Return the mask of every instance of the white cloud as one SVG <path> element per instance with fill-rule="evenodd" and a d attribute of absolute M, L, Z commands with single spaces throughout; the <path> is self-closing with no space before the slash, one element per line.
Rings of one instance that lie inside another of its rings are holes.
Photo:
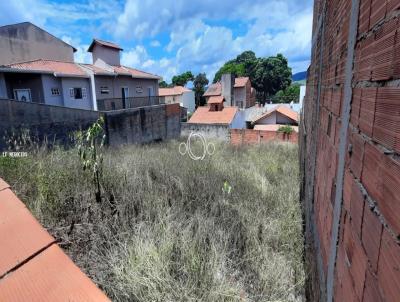
<path fill-rule="evenodd" d="M 155 40 L 151 41 L 150 45 L 153 47 L 160 47 L 161 45 L 161 44 L 158 40 Z"/>
<path fill-rule="evenodd" d="M 87 50 L 89 47 L 89 45 L 83 44 L 81 44 L 81 42 L 79 38 L 73 38 L 69 36 L 63 36 L 61 39 L 65 42 L 76 48 L 77 50 L 74 54 L 74 58 L 75 62 L 82 63 L 92 63 L 92 58 L 91 53 L 87 52 Z"/>

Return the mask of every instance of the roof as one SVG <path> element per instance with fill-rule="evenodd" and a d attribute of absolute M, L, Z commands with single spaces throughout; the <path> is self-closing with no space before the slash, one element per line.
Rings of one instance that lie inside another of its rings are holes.
<path fill-rule="evenodd" d="M 121 65 L 117 66 L 111 66 L 110 64 L 110 70 L 108 70 L 99 66 L 91 64 L 83 64 L 81 65 L 87 68 L 88 68 L 92 71 L 93 71 L 95 75 L 109 75 L 113 76 L 118 75 L 123 75 L 130 76 L 134 78 L 152 79 L 159 80 L 161 79 L 161 77 L 147 72 L 136 69 Z"/>
<path fill-rule="evenodd" d="M 208 96 L 217 96 L 222 94 L 222 86 L 220 82 L 216 82 L 218 83 L 211 84 L 206 91 L 203 96 L 207 97 Z"/>
<path fill-rule="evenodd" d="M 244 109 L 245 119 L 247 122 L 251 122 L 266 112 L 267 110 L 265 107 L 261 106 L 253 106 Z"/>
<path fill-rule="evenodd" d="M 235 116 L 238 111 L 238 107 L 226 107 L 221 111 L 210 111 L 208 107 L 198 107 L 188 122 L 188 123 L 207 124 L 231 124 Z"/>
<path fill-rule="evenodd" d="M 58 246 L 55 239 L 42 227 L 25 206 L 10 189 L 9 185 L 0 178 L 0 301 L 12 302 L 23 301 L 52 301 L 56 302 L 61 301 L 110 301 L 102 292 L 71 260 Z"/>
<path fill-rule="evenodd" d="M 51 73 L 56 76 L 63 75 L 85 77 L 89 76 L 82 69 L 78 64 L 70 62 L 66 62 L 51 60 L 45 60 L 41 59 L 25 62 L 12 64 L 5 67 L 13 71 L 37 72 L 40 73 Z"/>
<path fill-rule="evenodd" d="M 284 115 L 289 118 L 296 122 L 298 122 L 299 118 L 298 117 L 298 113 L 291 109 L 285 106 L 279 106 L 279 105 L 274 108 L 268 111 L 252 121 L 255 123 L 260 120 L 263 119 L 268 116 L 274 112 L 278 112 L 283 115 Z"/>
<path fill-rule="evenodd" d="M 249 83 L 249 77 L 237 77 L 239 78 L 235 78 L 235 81 L 234 88 L 245 87 L 247 83 L 248 81 Z"/>
<path fill-rule="evenodd" d="M 266 125 L 256 125 L 254 126 L 254 130 L 274 131 L 277 131 L 283 125 L 277 124 L 270 124 Z M 298 126 L 289 126 L 292 127 L 295 132 L 298 132 Z"/>
<path fill-rule="evenodd" d="M 176 87 L 164 88 L 159 88 L 159 96 L 166 96 L 181 95 L 185 92 L 188 92 L 193 91 L 185 87 L 181 86 L 174 86 Z"/>
<path fill-rule="evenodd" d="M 208 100 L 207 104 L 208 103 L 209 104 L 219 104 L 224 102 L 224 97 L 222 96 L 211 96 Z"/>
<path fill-rule="evenodd" d="M 118 50 L 123 50 L 120 46 L 114 43 L 98 39 L 93 39 L 93 40 L 88 49 L 88 52 L 92 52 L 93 49 L 96 44 L 98 44 L 106 47 L 111 48 Z"/>
<path fill-rule="evenodd" d="M 75 47 L 62 40 L 50 33 L 36 25 L 30 22 L 26 21 L 27 22 L 22 22 L 13 24 L 3 25 L 5 26 L 0 26 L 0 29 L 10 27 L 14 27 L 20 25 L 29 25 L 34 27 L 42 31 L 51 36 L 70 47 L 74 50 L 72 51 L 75 52 L 78 50 Z"/>

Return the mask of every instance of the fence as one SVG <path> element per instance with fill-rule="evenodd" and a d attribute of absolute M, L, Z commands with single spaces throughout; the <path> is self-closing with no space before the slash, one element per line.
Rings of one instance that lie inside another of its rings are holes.
<path fill-rule="evenodd" d="M 119 98 L 115 98 L 103 99 L 97 100 L 98 110 L 103 111 L 108 111 L 126 109 L 137 108 L 141 107 L 157 105 L 164 104 L 164 99 L 158 96 L 151 96 L 147 97 L 137 97 Z"/>

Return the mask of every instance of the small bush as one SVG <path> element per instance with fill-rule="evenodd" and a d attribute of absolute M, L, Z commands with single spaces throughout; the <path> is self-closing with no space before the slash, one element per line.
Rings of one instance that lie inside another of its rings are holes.
<path fill-rule="evenodd" d="M 77 150 L 40 152 L 23 159 L 0 159 L 0 176 L 12 185 L 15 191 L 47 229 L 60 241 L 60 245 L 87 274 L 115 301 L 298 301 L 303 295 L 304 274 L 302 260 L 303 243 L 298 188 L 297 147 L 290 144 L 267 144 L 259 146 L 236 148 L 216 143 L 216 152 L 202 161 L 194 161 L 178 152 L 179 142 L 134 146 L 105 150 L 103 160 L 102 189 L 102 203 L 96 202 L 96 186 L 91 175 L 83 173 Z M 202 146 L 194 144 L 199 154 Z"/>
<path fill-rule="evenodd" d="M 280 126 L 278 129 L 278 132 L 281 132 L 285 134 L 289 135 L 295 130 L 289 125 L 282 125 L 284 126 Z"/>

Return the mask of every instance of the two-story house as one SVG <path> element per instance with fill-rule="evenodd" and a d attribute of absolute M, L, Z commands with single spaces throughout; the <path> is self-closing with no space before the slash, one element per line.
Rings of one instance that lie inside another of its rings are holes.
<path fill-rule="evenodd" d="M 0 27 L 0 98 L 16 99 L 20 101 L 35 102 L 81 109 L 104 110 L 118 109 L 149 105 L 157 103 L 159 76 L 128 67 L 120 65 L 120 47 L 110 42 L 94 39 L 88 50 L 92 54 L 93 64 L 75 63 L 73 59 L 75 48 L 33 24 L 26 22 L 17 24 Z"/>

